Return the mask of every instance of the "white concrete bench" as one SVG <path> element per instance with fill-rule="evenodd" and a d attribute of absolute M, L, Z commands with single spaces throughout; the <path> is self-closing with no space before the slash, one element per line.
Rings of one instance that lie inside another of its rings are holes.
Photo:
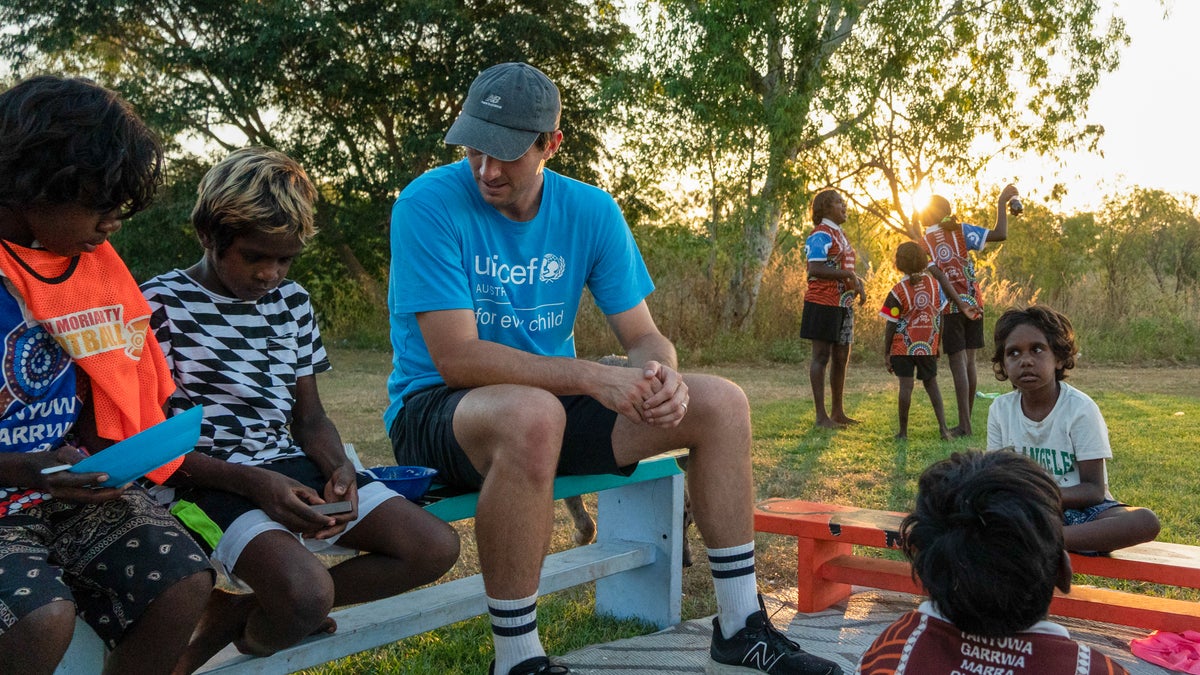
<path fill-rule="evenodd" d="M 543 595 L 595 580 L 596 613 L 621 618 L 636 618 L 661 628 L 679 623 L 681 614 L 683 511 L 683 476 L 672 454 L 644 460 L 630 477 L 605 475 L 560 477 L 555 483 L 555 499 L 598 492 L 597 543 L 552 554 L 544 562 L 539 590 Z M 222 652 L 199 672 L 218 674 L 270 674 L 289 673 L 308 668 L 486 613 L 487 609 L 481 575 L 436 584 L 388 598 L 338 610 L 332 613 L 338 624 L 337 633 L 312 636 L 267 658 Z M 55 674 L 100 673 L 105 648 L 87 625 L 78 621 L 74 641 Z M 448 522 L 474 517 L 478 493 L 467 493 L 434 502 L 425 508 Z"/>

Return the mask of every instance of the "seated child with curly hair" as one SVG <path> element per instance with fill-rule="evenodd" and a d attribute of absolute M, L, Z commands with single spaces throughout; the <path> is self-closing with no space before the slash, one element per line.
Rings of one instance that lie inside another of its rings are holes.
<path fill-rule="evenodd" d="M 987 449 L 1011 448 L 1037 461 L 1050 473 L 1062 491 L 1064 531 L 1067 550 L 1083 552 L 1106 552 L 1153 540 L 1159 532 L 1159 522 L 1153 511 L 1120 503 L 1109 493 L 1106 460 L 1112 457 L 1107 427 L 1099 408 L 1090 397 L 1063 381 L 1075 364 L 1076 345 L 1072 325 L 1064 315 L 1048 307 L 1036 305 L 1023 310 L 1009 309 L 998 320 L 994 330 L 993 369 L 998 380 L 1010 380 L 1016 390 L 998 397 L 989 408 Z"/>
<path fill-rule="evenodd" d="M 960 452 L 927 468 L 919 480 L 915 510 L 901 522 L 902 547 L 929 599 L 885 629 L 861 658 L 856 672 L 867 675 L 949 675 L 953 673 L 1005 672 L 1015 675 L 1127 675 L 1127 671 L 1108 657 L 1072 640 L 1064 627 L 1046 620 L 1055 587 L 1069 591 L 1071 578 L 1070 560 L 1064 549 L 1060 493 L 1054 481 L 1038 464 L 1019 454 L 1007 452 Z"/>
<path fill-rule="evenodd" d="M 60 668 L 79 616 L 108 646 L 103 673 L 168 674 L 173 668 L 200 617 L 215 577 L 202 551 L 146 490 L 137 485 L 110 486 L 110 474 L 57 470 L 79 462 L 88 450 L 101 450 L 164 420 L 162 406 L 173 387 L 160 350 L 147 328 L 150 310 L 109 239 L 127 218 L 147 208 L 162 178 L 162 148 L 157 136 L 121 96 L 87 79 L 42 75 L 23 80 L 0 93 L 0 578 L 0 672 L 45 673 L 86 669 L 77 659 Z M 93 663 L 86 671 L 101 672 L 101 664 Z M 152 472 L 158 481 L 171 471 Z M 134 237 L 155 237 L 146 229 Z"/>

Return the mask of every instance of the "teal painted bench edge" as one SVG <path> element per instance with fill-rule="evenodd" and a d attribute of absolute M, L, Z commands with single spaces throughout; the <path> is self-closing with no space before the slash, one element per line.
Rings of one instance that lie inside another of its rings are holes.
<path fill-rule="evenodd" d="M 663 478 L 682 473 L 674 454 L 656 456 L 642 461 L 629 476 L 608 474 L 565 476 L 556 478 L 554 482 L 554 500 L 604 491 L 613 488 L 645 481 Z M 436 501 L 424 507 L 429 512 L 446 522 L 452 522 L 474 517 L 478 500 L 478 492 L 471 492 Z"/>

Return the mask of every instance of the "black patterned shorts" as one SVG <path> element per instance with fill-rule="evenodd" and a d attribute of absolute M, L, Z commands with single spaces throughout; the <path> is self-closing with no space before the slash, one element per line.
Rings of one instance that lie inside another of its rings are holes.
<path fill-rule="evenodd" d="M 153 600 L 177 582 L 205 569 L 212 570 L 206 555 L 165 509 L 157 504 L 140 488 L 129 488 L 121 498 L 98 504 L 77 504 L 53 499 L 0 519 L 0 634 L 40 607 L 61 599 L 74 602 L 78 613 L 112 649 L 127 630 L 142 615 Z"/>

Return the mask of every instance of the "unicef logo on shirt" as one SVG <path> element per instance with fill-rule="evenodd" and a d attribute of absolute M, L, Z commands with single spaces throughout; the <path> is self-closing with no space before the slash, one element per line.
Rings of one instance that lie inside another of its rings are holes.
<path fill-rule="evenodd" d="M 560 256 L 548 253 L 543 256 L 540 272 L 539 280 L 543 282 L 554 282 L 561 278 L 565 272 L 565 260 Z"/>

